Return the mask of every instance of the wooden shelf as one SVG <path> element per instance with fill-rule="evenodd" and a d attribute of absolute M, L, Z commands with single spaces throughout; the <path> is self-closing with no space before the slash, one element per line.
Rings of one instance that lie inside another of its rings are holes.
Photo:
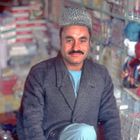
<path fill-rule="evenodd" d="M 12 6 L 12 3 L 10 2 L 0 2 L 0 6 L 4 6 L 8 7 Z"/>
<path fill-rule="evenodd" d="M 6 113 L 0 113 L 0 124 L 10 124 L 15 125 L 16 123 L 16 117 L 14 113 L 12 112 L 8 112 Z"/>
<path fill-rule="evenodd" d="M 140 101 L 140 97 L 137 95 L 136 94 L 136 89 L 130 89 L 124 88 L 124 91 L 128 92 L 126 93 L 128 94 L 135 99 L 135 100 Z"/>

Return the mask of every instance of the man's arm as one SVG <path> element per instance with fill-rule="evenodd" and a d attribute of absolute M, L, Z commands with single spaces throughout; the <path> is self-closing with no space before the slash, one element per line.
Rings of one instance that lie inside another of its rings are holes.
<path fill-rule="evenodd" d="M 44 133 L 42 128 L 43 114 L 44 101 L 43 96 L 43 88 L 41 84 L 41 78 L 38 77 L 38 73 L 31 71 L 28 76 L 25 83 L 25 86 L 22 100 L 21 105 L 17 119 L 17 131 L 19 139 L 20 140 L 45 140 L 45 137 L 43 133 Z"/>
<path fill-rule="evenodd" d="M 119 111 L 116 104 L 116 100 L 113 93 L 113 86 L 112 81 L 106 69 L 105 78 L 104 76 L 105 83 L 104 90 L 102 96 L 100 107 L 99 120 L 103 125 L 104 130 L 105 134 L 105 140 L 122 140 L 121 133 L 121 127 L 120 122 Z"/>

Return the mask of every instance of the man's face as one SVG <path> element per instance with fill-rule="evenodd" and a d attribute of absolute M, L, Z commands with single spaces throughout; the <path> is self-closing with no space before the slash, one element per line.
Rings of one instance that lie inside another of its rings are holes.
<path fill-rule="evenodd" d="M 67 26 L 63 28 L 61 36 L 61 48 L 60 50 L 63 57 L 65 63 L 68 69 L 73 70 L 80 70 L 83 64 L 83 62 L 87 56 L 90 48 L 90 36 L 88 28 L 86 26 L 72 25 L 71 26 Z"/>

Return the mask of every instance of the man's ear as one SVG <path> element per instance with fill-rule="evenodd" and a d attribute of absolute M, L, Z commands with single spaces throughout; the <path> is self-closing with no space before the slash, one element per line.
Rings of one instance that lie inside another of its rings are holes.
<path fill-rule="evenodd" d="M 89 44 L 91 48 L 93 45 L 93 39 L 91 38 Z"/>

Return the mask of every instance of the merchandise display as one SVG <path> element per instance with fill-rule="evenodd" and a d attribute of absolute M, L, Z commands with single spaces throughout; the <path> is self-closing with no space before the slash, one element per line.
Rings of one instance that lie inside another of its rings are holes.
<path fill-rule="evenodd" d="M 47 58 L 47 49 L 48 45 L 47 30 L 47 21 L 42 15 L 40 18 L 36 18 L 32 19 L 30 17 L 30 4 L 26 5 L 20 5 L 13 3 L 13 6 L 10 7 L 4 11 L 0 14 L 0 69 L 0 101 L 1 99 L 0 106 L 0 113 L 7 112 L 15 110 L 18 110 L 20 103 L 20 101 L 22 94 L 25 78 L 31 66 L 32 65 L 38 61 L 42 61 L 40 60 Z M 22 68 L 22 73 L 21 71 Z"/>
<path fill-rule="evenodd" d="M 16 25 L 14 17 L 11 13 L 5 12 L 1 14 L 0 15 L 0 39 L 2 40 L 6 40 L 7 44 L 10 44 L 15 43 L 16 39 Z"/>
<path fill-rule="evenodd" d="M 139 37 L 140 27 L 140 23 L 133 22 L 129 22 L 124 30 L 124 31 L 125 36 L 124 43 L 127 48 L 127 55 L 126 59 L 124 63 L 122 74 L 123 81 L 123 85 L 128 88 L 137 88 L 140 81 L 139 80 L 139 67 L 140 63 L 139 60 L 139 56 L 137 52 L 139 52 Z"/>
<path fill-rule="evenodd" d="M 0 50 L 0 74 L 1 76 L 2 69 L 7 67 L 8 54 L 7 41 L 2 39 L 0 39 L 0 45 L 1 43 Z"/>
<path fill-rule="evenodd" d="M 29 20 L 29 6 L 14 6 L 13 8 L 12 6 L 10 10 L 12 14 L 15 18 L 16 26 L 16 32 L 17 36 L 16 41 L 18 43 L 28 43 L 33 41 L 32 31 L 31 28 Z"/>
<path fill-rule="evenodd" d="M 44 4 L 39 1 L 41 0 L 34 1 L 36 0 L 30 0 L 29 3 L 29 8 L 30 10 L 29 11 L 30 19 L 42 19 L 44 14 L 43 5 Z"/>

